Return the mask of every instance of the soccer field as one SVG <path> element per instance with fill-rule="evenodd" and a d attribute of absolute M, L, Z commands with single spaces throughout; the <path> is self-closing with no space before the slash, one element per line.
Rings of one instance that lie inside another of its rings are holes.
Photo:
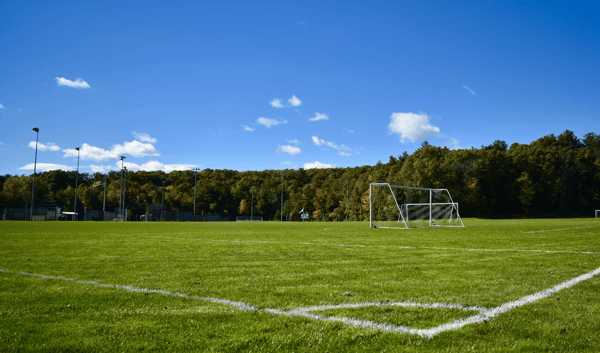
<path fill-rule="evenodd" d="M 492 220 L 465 219 L 465 228 L 408 229 L 370 229 L 367 222 L 247 223 L 0 222 L 0 351 L 312 351 L 486 351 L 496 350 L 597 351 L 600 346 L 600 221 L 590 219 Z"/>

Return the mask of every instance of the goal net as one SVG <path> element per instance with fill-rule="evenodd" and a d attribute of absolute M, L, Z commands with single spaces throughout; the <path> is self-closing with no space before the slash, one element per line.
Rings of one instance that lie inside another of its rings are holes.
<path fill-rule="evenodd" d="M 433 227 L 464 227 L 459 211 L 458 203 L 453 202 L 448 189 L 434 189 L 391 185 L 387 183 L 370 183 L 370 228 L 400 228 L 398 229 Z"/>
<path fill-rule="evenodd" d="M 595 213 L 595 218 L 598 219 L 600 215 L 600 210 L 596 210 Z"/>

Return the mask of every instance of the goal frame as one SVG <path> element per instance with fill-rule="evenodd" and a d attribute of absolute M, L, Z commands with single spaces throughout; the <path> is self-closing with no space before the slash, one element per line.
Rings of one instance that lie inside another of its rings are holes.
<path fill-rule="evenodd" d="M 595 218 L 598 219 L 600 215 L 600 210 L 595 210 Z"/>
<path fill-rule="evenodd" d="M 391 185 L 388 183 L 370 183 L 369 188 L 369 218 L 370 228 L 395 229 L 411 229 L 408 221 L 404 216 L 404 211 L 399 204 L 395 194 L 391 192 L 392 195 L 400 216 L 398 219 L 398 223 L 402 220 L 403 227 L 389 227 L 375 226 L 373 223 L 373 204 L 372 200 L 373 196 L 373 186 L 382 187 L 388 187 L 391 191 L 392 187 L 415 190 L 425 191 L 429 193 L 429 203 L 412 203 L 402 204 L 402 206 L 418 206 L 429 205 L 429 227 L 465 227 L 458 211 L 458 203 L 454 202 L 448 190 L 444 188 L 425 188 L 395 185 Z M 450 205 L 456 212 L 456 217 L 460 225 L 438 225 L 434 224 L 432 215 L 433 205 Z M 443 203 L 434 203 L 432 199 L 434 192 L 446 192 L 451 202 Z"/>

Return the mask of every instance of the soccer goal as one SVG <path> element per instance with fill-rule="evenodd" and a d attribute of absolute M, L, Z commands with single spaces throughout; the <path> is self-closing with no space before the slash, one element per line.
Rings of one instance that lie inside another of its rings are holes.
<path fill-rule="evenodd" d="M 600 214 L 600 210 L 596 210 L 595 213 L 595 218 L 598 219 Z"/>
<path fill-rule="evenodd" d="M 433 227 L 464 227 L 459 211 L 458 204 L 454 202 L 448 190 L 444 189 L 423 188 L 391 185 L 387 183 L 371 183 L 369 199 L 370 207 L 370 228 L 394 228 L 399 229 Z"/>

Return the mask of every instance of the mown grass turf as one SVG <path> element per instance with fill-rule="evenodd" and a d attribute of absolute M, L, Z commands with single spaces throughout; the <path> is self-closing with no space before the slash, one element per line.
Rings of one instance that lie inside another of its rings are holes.
<path fill-rule="evenodd" d="M 266 313 L 242 311 L 226 305 L 153 293 L 137 293 L 106 287 L 23 275 L 19 272 L 61 277 L 240 301 L 262 308 L 291 309 L 329 304 L 384 302 L 450 303 L 465 306 L 494 307 L 558 284 L 600 267 L 600 222 L 584 219 L 487 221 L 467 219 L 465 228 L 397 230 L 369 229 L 367 223 L 243 223 L 0 222 L 0 269 L 9 272 L 0 272 L 0 351 L 32 350 L 51 351 L 175 351 L 188 350 L 205 351 L 277 351 L 375 351 L 430 350 L 434 351 L 499 350 L 596 350 L 600 343 L 600 282 L 596 277 L 549 297 L 501 315 L 481 325 L 471 325 L 427 339 L 403 333 L 388 333 L 335 323 Z M 424 329 L 472 314 L 452 309 L 381 307 L 326 310 L 319 315 L 351 317 Z"/>

